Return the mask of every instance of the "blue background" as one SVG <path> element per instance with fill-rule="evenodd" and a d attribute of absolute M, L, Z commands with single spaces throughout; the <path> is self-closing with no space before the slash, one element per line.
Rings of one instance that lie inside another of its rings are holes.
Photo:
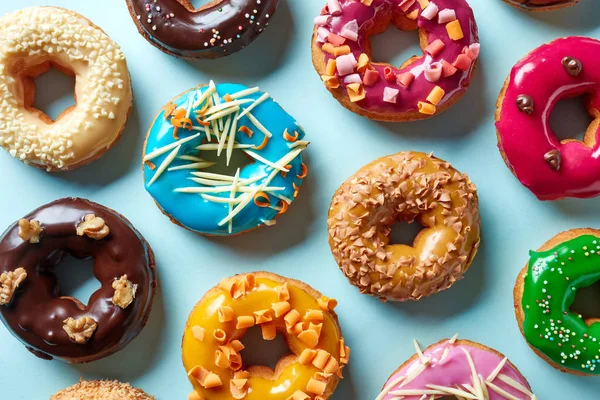
<path fill-rule="evenodd" d="M 100 202 L 126 215 L 146 237 L 156 251 L 160 286 L 149 323 L 140 336 L 122 351 L 106 359 L 83 366 L 38 360 L 0 326 L 0 385 L 3 399 L 47 399 L 53 392 L 76 382 L 80 378 L 115 378 L 135 384 L 161 399 L 185 399 L 191 388 L 180 360 L 180 340 L 187 315 L 205 291 L 225 277 L 245 271 L 264 269 L 305 281 L 324 293 L 341 301 L 338 310 L 345 337 L 352 348 L 351 363 L 333 399 L 373 399 L 391 372 L 413 353 L 412 339 L 417 337 L 424 346 L 459 332 L 462 337 L 482 342 L 505 353 L 525 374 L 540 399 L 596 399 L 600 390 L 598 379 L 564 375 L 549 366 L 531 352 L 520 335 L 514 316 L 512 290 L 517 273 L 528 260 L 528 253 L 561 230 L 600 225 L 600 199 L 540 203 L 510 174 L 497 151 L 493 116 L 497 94 L 514 63 L 532 49 L 555 38 L 570 35 L 584 35 L 600 38 L 600 1 L 584 0 L 573 9 L 534 15 L 511 8 L 499 0 L 470 0 L 479 24 L 483 56 L 471 88 L 458 104 L 442 115 L 420 123 L 385 124 L 369 121 L 346 111 L 326 92 L 311 63 L 310 44 L 312 21 L 326 0 L 284 0 L 266 32 L 248 49 L 222 60 L 189 62 L 170 57 L 153 48 L 138 34 L 122 0 L 87 1 L 75 0 L 0 1 L 0 14 L 25 6 L 53 4 L 76 10 L 94 21 L 124 48 L 133 79 L 135 100 L 133 112 L 122 140 L 98 162 L 73 172 L 51 175 L 27 166 L 0 152 L 2 194 L 0 198 L 0 226 L 6 226 L 40 205 L 63 196 L 81 196 Z M 231 238 L 203 238 L 179 228 L 164 218 L 142 186 L 141 159 L 143 137 L 156 112 L 173 96 L 211 78 L 220 81 L 237 81 L 266 90 L 303 124 L 311 144 L 306 154 L 310 173 L 297 201 L 275 226 Z M 357 292 L 339 272 L 327 244 L 326 216 L 330 199 L 336 188 L 357 169 L 377 157 L 403 150 L 433 151 L 470 176 L 479 189 L 483 224 L 482 247 L 465 279 L 446 292 L 415 303 L 385 304 Z M 393 29 L 374 40 L 375 56 L 398 62 L 417 52 L 416 33 L 400 33 Z M 42 103 L 48 103 L 55 116 L 68 102 L 64 92 L 69 80 L 56 73 L 40 79 Z M 554 125 L 584 131 L 582 107 L 573 102 L 561 108 Z M 95 283 L 87 281 L 78 268 L 66 286 L 79 286 L 74 294 L 89 293 Z M 62 100 L 50 102 L 56 95 Z"/>

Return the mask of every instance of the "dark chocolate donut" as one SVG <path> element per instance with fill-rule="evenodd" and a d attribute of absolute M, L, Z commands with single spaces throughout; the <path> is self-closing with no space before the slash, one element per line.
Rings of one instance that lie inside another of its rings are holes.
<path fill-rule="evenodd" d="M 122 216 L 112 210 L 84 199 L 64 198 L 43 206 L 9 227 L 0 239 L 0 317 L 8 329 L 36 356 L 46 359 L 59 358 L 72 363 L 90 362 L 105 357 L 121 349 L 137 336 L 145 324 L 149 315 L 156 286 L 156 277 L 153 252 L 141 234 Z M 94 275 L 102 285 L 90 298 L 86 307 L 75 298 L 62 296 L 53 268 L 68 254 L 79 259 L 94 258 Z"/>
<path fill-rule="evenodd" d="M 263 32 L 276 10 L 279 0 L 215 0 L 195 10 L 190 0 L 126 0 L 130 12 L 141 34 L 151 43 L 166 53 L 184 58 L 216 58 L 226 56 L 245 48 Z"/>

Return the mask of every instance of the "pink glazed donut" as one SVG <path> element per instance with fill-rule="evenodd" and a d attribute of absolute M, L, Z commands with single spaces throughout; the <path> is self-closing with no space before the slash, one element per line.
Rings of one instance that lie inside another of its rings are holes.
<path fill-rule="evenodd" d="M 314 66 L 324 82 L 326 87 L 343 106 L 358 114 L 374 120 L 397 122 L 425 119 L 441 112 L 448 108 L 462 96 L 469 85 L 477 63 L 480 49 L 477 27 L 472 10 L 465 0 L 330 0 L 315 21 L 312 56 Z M 423 55 L 409 59 L 399 68 L 389 64 L 372 61 L 369 37 L 385 31 L 391 23 L 402 31 L 418 30 Z"/>
<path fill-rule="evenodd" d="M 415 340 L 417 354 L 400 366 L 388 379 L 381 393 L 377 396 L 375 400 L 409 400 L 436 399 L 449 397 L 462 399 L 511 400 L 537 400 L 527 381 L 515 366 L 503 355 L 495 350 L 478 343 L 466 340 L 456 340 L 456 337 L 436 343 L 422 352 Z"/>
<path fill-rule="evenodd" d="M 500 151 L 508 167 L 524 186 L 530 190 L 541 200 L 553 200 L 569 197 L 585 198 L 598 196 L 600 192 L 600 142 L 598 136 L 600 129 L 600 70 L 597 66 L 600 52 L 600 41 L 584 37 L 566 37 L 541 46 L 530 53 L 514 67 L 501 92 L 497 103 L 496 126 Z M 574 139 L 558 140 L 548 123 L 555 104 L 561 99 L 586 95 L 586 106 L 591 116 L 595 118 L 589 127 L 582 142 Z"/>

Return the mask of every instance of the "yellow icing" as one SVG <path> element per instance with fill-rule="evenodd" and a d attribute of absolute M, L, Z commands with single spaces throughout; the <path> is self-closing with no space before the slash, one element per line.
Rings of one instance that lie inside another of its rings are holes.
<path fill-rule="evenodd" d="M 253 316 L 254 312 L 271 308 L 272 304 L 282 301 L 277 292 L 287 281 L 289 290 L 291 310 L 297 310 L 303 319 L 308 310 L 323 310 L 323 325 L 318 343 L 314 350 L 324 349 L 343 366 L 340 360 L 340 342 L 342 338 L 334 312 L 321 309 L 316 298 L 292 281 L 271 274 L 257 273 L 255 286 L 244 295 L 236 299 L 225 289 L 233 280 L 244 281 L 244 275 L 227 279 L 207 293 L 195 307 L 188 319 L 183 337 L 182 348 L 183 362 L 187 372 L 196 366 L 203 367 L 219 376 L 223 386 L 209 389 L 204 388 L 193 376 L 189 379 L 200 398 L 206 400 L 233 399 L 230 390 L 230 381 L 234 376 L 234 371 L 229 368 L 218 368 L 215 363 L 215 353 L 221 345 L 213 336 L 215 329 L 223 329 L 229 341 L 242 339 L 247 329 L 236 330 L 236 318 L 231 321 L 220 323 L 217 310 L 223 306 L 230 306 L 234 311 L 236 316 Z M 311 364 L 303 365 L 298 362 L 298 356 L 308 347 L 292 334 L 287 333 L 284 319 L 285 315 L 273 319 L 279 334 L 284 334 L 293 359 L 282 368 L 278 365 L 274 381 L 255 375 L 253 369 L 249 368 L 248 393 L 244 398 L 248 400 L 281 399 L 286 400 L 298 390 L 308 393 L 306 389 L 309 381 L 320 370 Z M 339 379 L 334 373 L 327 381 L 326 397 L 332 393 Z M 202 342 L 195 338 L 192 329 L 195 325 L 205 329 L 206 334 Z M 248 367 L 243 365 L 242 371 Z M 255 349 L 244 350 L 250 352 Z"/>

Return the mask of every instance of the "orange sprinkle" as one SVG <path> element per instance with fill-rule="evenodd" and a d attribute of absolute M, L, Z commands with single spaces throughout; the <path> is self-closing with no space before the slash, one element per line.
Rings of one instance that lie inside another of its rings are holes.
<path fill-rule="evenodd" d="M 316 355 L 318 351 L 310 349 L 306 348 L 307 349 L 304 349 L 300 355 L 298 360 L 301 365 L 306 365 L 310 364 Z"/>
<path fill-rule="evenodd" d="M 318 343 L 319 339 L 319 337 L 316 331 L 312 330 L 305 330 L 298 335 L 298 339 L 304 343 L 307 347 L 312 348 L 316 347 Z"/>
<path fill-rule="evenodd" d="M 275 317 L 278 318 L 283 315 L 290 311 L 291 307 L 290 303 L 286 301 L 282 301 L 277 303 L 273 303 L 271 308 L 272 308 L 275 314 Z"/>
<path fill-rule="evenodd" d="M 265 208 L 270 206 L 270 199 L 269 195 L 263 192 L 258 192 L 254 197 L 254 203 L 259 207 Z"/>
<path fill-rule="evenodd" d="M 298 140 L 299 135 L 297 131 L 294 131 L 294 136 L 290 135 L 288 132 L 287 128 L 286 128 L 283 133 L 283 136 L 286 141 L 290 142 L 294 142 Z"/>
<path fill-rule="evenodd" d="M 164 115 L 165 119 L 166 119 L 170 118 L 173 114 L 177 107 L 174 103 L 170 102 L 164 108 L 165 111 Z"/>
<path fill-rule="evenodd" d="M 227 94 L 223 96 L 223 98 L 226 102 L 230 102 L 234 100 L 233 99 L 229 94 Z"/>
<path fill-rule="evenodd" d="M 293 197 L 296 198 L 297 198 L 299 192 L 299 188 L 294 182 L 293 184 L 294 192 Z"/>
<path fill-rule="evenodd" d="M 279 301 L 287 301 L 290 299 L 290 295 L 288 285 L 288 283 L 286 282 L 281 286 L 276 287 L 276 291 L 278 296 Z"/>
<path fill-rule="evenodd" d="M 150 161 L 148 160 L 146 161 L 145 162 L 145 163 L 148 167 L 150 170 L 154 170 L 156 169 L 156 165 Z"/>
<path fill-rule="evenodd" d="M 227 336 L 225 332 L 221 329 L 217 329 L 213 332 L 213 336 L 217 341 L 218 342 L 222 344 L 226 342 L 227 340 Z"/>
<path fill-rule="evenodd" d="M 179 128 L 177 127 L 175 127 L 173 131 L 173 137 L 175 140 L 179 140 L 178 131 Z"/>
<path fill-rule="evenodd" d="M 298 179 L 302 179 L 306 177 L 308 173 L 308 169 L 306 165 L 303 162 L 301 165 L 302 170 L 301 174 L 300 174 L 296 176 Z"/>
<path fill-rule="evenodd" d="M 261 150 L 265 148 L 269 140 L 269 137 L 267 136 L 265 136 L 262 143 L 258 146 L 255 146 L 254 149 L 257 150 Z"/>
<path fill-rule="evenodd" d="M 209 126 L 210 124 L 210 122 L 207 122 L 203 121 L 199 116 L 195 118 L 197 119 L 196 120 L 200 125 L 205 126 Z"/>
<path fill-rule="evenodd" d="M 278 213 L 278 215 L 284 214 L 288 209 L 289 207 L 288 203 L 285 201 L 281 200 L 280 203 L 280 209 Z"/>
<path fill-rule="evenodd" d="M 255 321 L 253 316 L 241 316 L 237 318 L 236 330 L 237 329 L 244 329 L 249 328 L 255 325 Z"/>
<path fill-rule="evenodd" d="M 280 173 L 283 178 L 286 178 L 287 177 L 287 173 L 292 167 L 292 165 L 290 164 L 287 165 L 283 168 L 287 170 L 288 171 L 281 171 Z"/>
<path fill-rule="evenodd" d="M 254 132 L 253 131 L 253 130 L 248 127 L 244 125 L 239 128 L 238 131 L 241 132 L 245 133 L 249 138 L 252 138 Z"/>
<path fill-rule="evenodd" d="M 274 340 L 276 336 L 276 327 L 274 323 L 268 322 L 270 323 L 261 324 L 261 329 L 262 335 L 264 340 Z"/>

